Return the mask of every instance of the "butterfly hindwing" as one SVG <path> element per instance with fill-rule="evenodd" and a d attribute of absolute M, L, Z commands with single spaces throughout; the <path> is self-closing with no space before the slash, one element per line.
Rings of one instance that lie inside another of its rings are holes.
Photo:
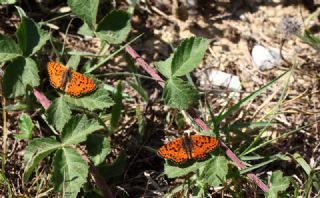
<path fill-rule="evenodd" d="M 202 159 L 206 157 L 206 154 L 210 152 L 216 148 L 218 144 L 218 140 L 216 138 L 208 136 L 202 136 L 194 135 L 190 137 L 192 142 L 193 147 L 192 148 L 192 157 L 196 159 Z"/>
<path fill-rule="evenodd" d="M 186 151 L 183 146 L 183 138 L 178 138 L 168 143 L 161 147 L 158 151 L 158 155 L 162 157 L 170 160 L 176 163 L 182 163 L 189 159 Z"/>
<path fill-rule="evenodd" d="M 82 74 L 78 72 L 74 71 L 72 71 L 72 76 L 70 80 L 67 84 L 66 91 L 65 89 L 66 93 L 76 97 L 80 96 L 81 94 L 85 94 L 94 91 L 96 87 L 96 85 L 93 80 Z"/>

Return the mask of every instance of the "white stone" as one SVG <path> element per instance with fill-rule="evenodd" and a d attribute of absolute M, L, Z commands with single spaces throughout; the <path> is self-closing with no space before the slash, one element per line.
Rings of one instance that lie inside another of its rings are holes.
<path fill-rule="evenodd" d="M 241 91 L 242 88 L 241 83 L 239 77 L 231 74 L 216 70 L 212 69 L 210 70 L 206 70 L 204 75 L 201 76 L 201 79 L 200 84 L 202 84 L 204 86 L 210 83 L 211 85 L 223 87 L 227 88 L 233 91 Z"/>
<path fill-rule="evenodd" d="M 252 58 L 255 64 L 259 70 L 265 70 L 270 69 L 278 65 L 282 62 L 281 58 L 280 53 L 270 49 L 264 47 L 260 45 L 256 45 L 252 50 Z"/>

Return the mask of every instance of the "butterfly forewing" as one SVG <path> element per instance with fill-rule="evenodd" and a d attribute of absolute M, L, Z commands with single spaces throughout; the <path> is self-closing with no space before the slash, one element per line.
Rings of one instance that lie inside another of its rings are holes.
<path fill-rule="evenodd" d="M 85 94 L 95 90 L 96 86 L 96 85 L 93 80 L 92 80 L 86 76 L 80 73 L 67 68 L 67 67 L 61 64 L 54 61 L 50 61 L 48 64 L 48 72 L 50 80 L 51 85 L 56 88 L 64 91 L 68 94 L 77 97 L 81 95 L 81 94 Z"/>
<path fill-rule="evenodd" d="M 85 94 L 94 91 L 96 87 L 96 85 L 93 80 L 78 72 L 72 71 L 72 76 L 69 82 L 68 83 L 65 91 L 66 93 L 76 97 L 82 95 L 80 94 Z"/>
<path fill-rule="evenodd" d="M 178 138 L 168 143 L 161 147 L 158 151 L 158 155 L 162 157 L 170 160 L 176 163 L 182 163 L 189 159 L 186 151 L 183 146 L 183 138 Z"/>
<path fill-rule="evenodd" d="M 192 157 L 196 159 L 201 159 L 206 157 L 206 154 L 210 152 L 216 148 L 218 144 L 218 140 L 216 138 L 208 136 L 201 136 L 195 135 L 190 137 L 192 142 L 193 147 L 192 148 Z"/>
<path fill-rule="evenodd" d="M 65 82 L 63 82 L 63 77 L 67 71 L 68 69 L 68 68 L 59 63 L 52 61 L 51 60 L 48 64 L 47 69 L 48 67 L 48 73 L 50 81 L 50 84 L 55 88 L 64 90 L 63 84 L 65 84 Z"/>

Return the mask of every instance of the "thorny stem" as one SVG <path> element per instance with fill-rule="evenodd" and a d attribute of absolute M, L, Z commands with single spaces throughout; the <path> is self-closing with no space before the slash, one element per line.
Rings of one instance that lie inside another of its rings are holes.
<path fill-rule="evenodd" d="M 164 80 L 158 75 L 156 71 L 145 62 L 137 53 L 134 49 L 127 45 L 126 49 L 127 53 L 128 53 L 137 61 L 139 65 L 155 79 L 157 80 L 160 85 L 160 86 L 164 87 Z M 220 146 L 225 152 L 225 153 L 234 163 L 240 170 L 246 168 L 245 164 L 238 158 L 224 142 L 220 139 Z M 208 132 L 210 129 L 202 120 L 197 114 L 195 110 L 196 109 L 191 108 L 187 110 L 189 114 L 194 120 L 203 130 Z M 261 181 L 255 174 L 251 173 L 247 173 L 246 175 L 258 186 L 265 192 L 269 190 L 268 186 Z"/>

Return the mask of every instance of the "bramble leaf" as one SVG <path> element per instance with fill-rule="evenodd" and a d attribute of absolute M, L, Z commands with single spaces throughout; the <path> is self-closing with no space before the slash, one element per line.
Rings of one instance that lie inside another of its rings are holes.
<path fill-rule="evenodd" d="M 30 18 L 25 16 L 21 16 L 21 22 L 16 32 L 18 43 L 23 52 L 24 56 L 29 56 L 40 50 L 43 45 L 49 40 L 50 36 L 49 34 L 39 28 L 37 24 Z"/>
<path fill-rule="evenodd" d="M 0 62 L 5 62 L 16 58 L 22 55 L 22 51 L 13 39 L 0 34 Z"/>
<path fill-rule="evenodd" d="M 18 122 L 18 126 L 20 131 L 19 134 L 14 134 L 14 137 L 17 139 L 31 139 L 32 137 L 32 133 L 34 126 L 31 117 L 27 114 L 24 113 L 20 115 Z"/>
<path fill-rule="evenodd" d="M 38 73 L 38 69 L 36 64 L 33 59 L 29 58 L 27 58 L 19 57 L 9 64 L 5 72 L 3 79 L 3 92 L 5 97 L 11 97 L 11 98 L 24 95 L 26 93 L 26 89 L 27 85 L 34 87 L 39 85 L 39 81 L 40 81 Z"/>
<path fill-rule="evenodd" d="M 55 154 L 52 165 L 53 165 L 53 172 L 51 181 L 53 182 L 55 190 L 63 192 L 63 197 L 72 197 L 76 198 L 79 191 L 82 185 L 87 181 L 88 171 L 89 167 L 79 154 L 72 148 L 65 147 L 58 150 Z"/>
<path fill-rule="evenodd" d="M 202 176 L 203 180 L 211 186 L 217 187 L 218 186 L 222 183 L 221 182 L 226 180 L 226 177 L 228 173 L 228 160 L 223 156 L 217 156 L 209 161 L 204 168 L 205 171 L 204 171 Z"/>
<path fill-rule="evenodd" d="M 171 68 L 173 56 L 173 54 L 171 54 L 170 57 L 163 61 L 161 61 L 155 62 L 155 65 L 158 71 L 167 78 L 170 78 L 172 76 L 171 72 Z"/>
<path fill-rule="evenodd" d="M 28 145 L 25 150 L 24 157 L 24 161 L 26 165 L 23 176 L 23 181 L 27 182 L 32 172 L 37 165 L 46 157 L 59 148 L 60 148 L 61 144 L 57 141 L 56 141 L 55 137 L 49 137 L 45 138 L 37 138 L 29 142 Z"/>
<path fill-rule="evenodd" d="M 127 37 L 130 31 L 131 27 L 131 22 L 130 24 L 131 19 L 131 15 L 128 13 L 124 11 L 120 10 L 113 10 L 104 17 L 99 23 L 97 27 L 97 34 L 100 39 L 112 44 L 118 44 L 124 42 Z"/>
<path fill-rule="evenodd" d="M 283 175 L 282 171 L 279 170 L 272 173 L 270 184 L 271 182 L 271 186 L 268 192 L 266 194 L 265 192 L 265 197 L 270 198 L 276 198 L 278 197 L 278 193 L 281 192 L 285 191 L 289 186 L 290 182 L 290 178 L 287 176 L 283 177 Z"/>
<path fill-rule="evenodd" d="M 166 104 L 171 107 L 181 109 L 187 109 L 192 105 L 197 103 L 199 98 L 198 92 L 197 91 L 194 87 L 194 86 L 190 84 L 186 81 L 184 81 L 178 78 L 171 78 L 167 80 L 164 88 L 163 97 Z"/>
<path fill-rule="evenodd" d="M 86 115 L 81 114 L 83 115 L 77 115 L 73 117 L 67 122 L 62 131 L 61 135 L 61 139 L 62 143 L 66 145 L 71 144 L 77 144 L 82 142 L 86 140 L 87 136 L 88 135 L 102 128 L 102 127 L 98 122 L 96 119 L 91 119 L 89 120 L 86 116 Z"/>
<path fill-rule="evenodd" d="M 111 153 L 111 146 L 109 141 L 108 138 L 99 134 L 90 134 L 86 142 L 88 153 L 95 166 L 99 165 L 100 164 L 105 161 L 106 156 Z"/>
<path fill-rule="evenodd" d="M 72 113 L 67 103 L 64 101 L 63 96 L 55 99 L 51 104 L 47 110 L 48 118 L 48 122 L 56 127 L 57 130 L 61 132 L 65 124 L 67 123 L 71 116 L 71 112 Z"/>
<path fill-rule="evenodd" d="M 96 25 L 96 18 L 98 9 L 99 1 L 100 0 L 68 0 L 68 4 L 70 7 L 73 13 L 83 20 L 92 30 L 94 30 Z"/>
<path fill-rule="evenodd" d="M 99 109 L 101 110 L 105 108 L 107 108 L 113 105 L 114 104 L 113 100 L 109 97 L 109 95 L 108 91 L 103 88 L 101 87 L 103 86 L 98 86 L 97 90 L 96 90 L 92 93 L 90 93 L 87 95 L 77 98 L 67 95 L 64 96 L 64 100 L 68 103 L 79 107 L 85 108 L 91 111 Z"/>
<path fill-rule="evenodd" d="M 203 58 L 206 50 L 210 42 L 210 40 L 204 38 L 198 37 L 191 37 L 193 38 L 186 39 L 179 45 L 174 53 L 172 60 L 171 67 L 171 75 L 174 76 L 181 76 L 185 75 L 191 71 L 196 68 Z"/>

